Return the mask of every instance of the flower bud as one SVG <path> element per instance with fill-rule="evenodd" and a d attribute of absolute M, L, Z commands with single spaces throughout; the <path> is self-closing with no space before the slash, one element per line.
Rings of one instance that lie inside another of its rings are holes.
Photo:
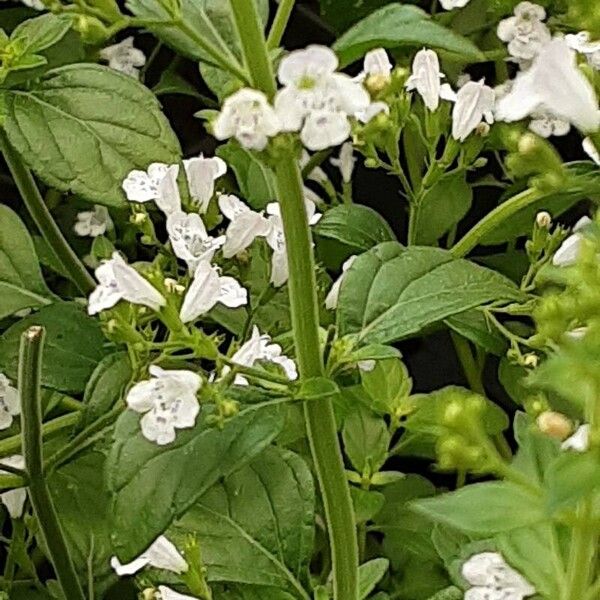
<path fill-rule="evenodd" d="M 482 122 L 477 126 L 475 130 L 475 134 L 481 137 L 487 137 L 489 134 L 491 129 L 489 124 L 485 122 Z"/>
<path fill-rule="evenodd" d="M 536 422 L 541 432 L 550 437 L 563 441 L 570 435 L 573 430 L 573 424 L 564 414 L 553 411 L 545 411 L 538 416 Z"/>
<path fill-rule="evenodd" d="M 536 217 L 536 223 L 538 227 L 545 229 L 550 229 L 552 222 L 552 218 L 549 212 L 545 211 L 540 211 Z"/>
<path fill-rule="evenodd" d="M 523 365 L 526 367 L 530 367 L 534 368 L 538 366 L 539 362 L 539 358 L 536 354 L 532 353 L 528 353 L 530 354 L 525 355 L 523 361 Z"/>
<path fill-rule="evenodd" d="M 375 96 L 381 92 L 389 85 L 391 81 L 391 77 L 388 75 L 380 74 L 376 74 L 368 77 L 365 82 L 365 86 L 372 96 Z"/>
<path fill-rule="evenodd" d="M 463 413 L 463 406 L 459 401 L 454 401 L 449 403 L 445 410 L 443 419 L 445 424 L 449 426 L 453 426 L 459 424 L 462 419 Z"/>
<path fill-rule="evenodd" d="M 131 223 L 138 225 L 140 225 L 144 223 L 148 217 L 146 213 L 140 212 L 138 212 L 131 216 L 130 219 Z"/>
<path fill-rule="evenodd" d="M 156 598 L 156 590 L 152 588 L 146 588 L 146 589 L 142 591 L 142 600 L 155 600 Z"/>
<path fill-rule="evenodd" d="M 167 291 L 174 294 L 181 295 L 184 293 L 186 288 L 175 280 L 171 278 L 164 278 L 164 285 Z"/>

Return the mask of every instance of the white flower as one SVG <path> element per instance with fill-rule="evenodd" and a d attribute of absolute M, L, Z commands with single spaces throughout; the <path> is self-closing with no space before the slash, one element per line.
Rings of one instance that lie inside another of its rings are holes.
<path fill-rule="evenodd" d="M 108 210 L 105 206 L 95 205 L 93 211 L 85 211 L 77 213 L 77 220 L 73 227 L 73 229 L 77 235 L 82 236 L 97 237 L 104 234 L 111 223 L 112 223 L 109 215 Z"/>
<path fill-rule="evenodd" d="M 235 137 L 243 147 L 260 151 L 265 149 L 269 138 L 278 134 L 281 130 L 281 123 L 275 111 L 270 105 L 266 96 L 261 92 L 252 89 L 244 88 L 227 98 L 223 105 L 222 110 L 214 123 L 214 135 L 219 141 Z"/>
<path fill-rule="evenodd" d="M 160 585 L 158 588 L 158 592 L 155 596 L 156 600 L 198 600 L 197 597 L 193 597 L 188 595 L 181 594 L 164 585 Z"/>
<path fill-rule="evenodd" d="M 142 203 L 155 200 L 159 197 L 159 186 L 167 173 L 168 165 L 161 163 L 153 163 L 149 166 L 147 171 L 135 170 L 131 171 L 123 182 L 122 187 L 126 194 L 127 200 Z"/>
<path fill-rule="evenodd" d="M 183 260 L 187 263 L 190 273 L 194 273 L 199 263 L 205 261 L 211 261 L 215 253 L 225 242 L 225 236 L 215 237 L 209 236 L 200 215 L 194 213 L 189 215 L 181 211 L 168 215 L 166 225 L 173 251 L 177 257 Z"/>
<path fill-rule="evenodd" d="M 8 378 L 2 373 L 0 373 L 0 431 L 8 428 L 12 425 L 13 417 L 19 415 L 21 411 L 20 406 L 20 396 L 18 390 L 12 386 Z"/>
<path fill-rule="evenodd" d="M 271 362 L 280 365 L 290 380 L 296 380 L 298 376 L 297 369 L 294 361 L 283 354 L 282 349 L 280 345 L 271 343 L 271 339 L 269 335 L 265 334 L 261 334 L 257 327 L 254 326 L 251 338 L 240 347 L 231 359 L 233 362 L 242 366 L 253 367 L 257 361 Z M 235 381 L 236 385 L 246 385 L 249 383 L 244 376 L 237 375 Z M 229 369 L 224 369 L 225 373 Z"/>
<path fill-rule="evenodd" d="M 41 11 L 46 9 L 46 7 L 42 1 L 40 0 L 21 0 L 22 4 L 26 6 L 35 10 Z"/>
<path fill-rule="evenodd" d="M 579 426 L 575 433 L 564 441 L 561 446 L 561 450 L 570 450 L 581 453 L 586 452 L 589 448 L 590 424 L 585 424 L 580 426 Z"/>
<path fill-rule="evenodd" d="M 503 557 L 499 553 L 491 552 L 485 552 L 471 556 L 462 566 L 462 576 L 472 587 L 465 593 L 464 600 L 522 600 L 537 593 L 535 588 L 519 573 L 507 564 Z"/>
<path fill-rule="evenodd" d="M 445 10 L 452 10 L 456 8 L 461 8 L 466 6 L 471 0 L 440 0 L 441 7 Z"/>
<path fill-rule="evenodd" d="M 228 307 L 233 308 L 246 305 L 248 300 L 247 290 L 240 285 L 234 278 L 220 275 L 219 270 L 207 261 L 202 261 L 198 265 L 194 274 L 194 278 L 185 296 L 180 312 L 180 317 L 184 323 L 190 322 L 211 310 L 218 302 Z"/>
<path fill-rule="evenodd" d="M 454 100 L 456 96 L 448 84 L 442 85 L 441 80 L 446 77 L 440 70 L 439 60 L 438 56 L 433 50 L 423 49 L 417 53 L 413 62 L 412 73 L 405 84 L 408 91 L 416 90 L 423 99 L 424 103 L 430 111 L 435 111 L 439 106 L 440 98 L 450 100 Z"/>
<path fill-rule="evenodd" d="M 570 34 L 565 36 L 565 39 L 570 48 L 580 53 L 585 55 L 590 65 L 594 68 L 600 70 L 600 40 L 594 41 L 590 41 L 590 33 L 586 31 L 583 31 L 576 34 Z"/>
<path fill-rule="evenodd" d="M 355 114 L 356 118 L 361 122 L 365 124 L 369 123 L 373 119 L 380 114 L 390 114 L 390 109 L 388 104 L 382 101 L 377 101 L 371 103 L 364 111 L 360 111 Z"/>
<path fill-rule="evenodd" d="M 330 181 L 326 174 L 321 167 L 317 166 L 308 175 L 307 179 L 314 181 L 321 184 Z M 308 152 L 303 148 L 302 155 L 300 161 L 300 166 L 303 170 L 307 166 L 311 158 Z"/>
<path fill-rule="evenodd" d="M 199 204 L 201 214 L 205 212 L 214 193 L 214 187 L 215 181 L 224 175 L 227 171 L 227 165 L 220 157 L 204 158 L 203 153 L 200 156 L 195 158 L 184 160 L 184 165 L 189 185 L 190 193 L 193 201 Z"/>
<path fill-rule="evenodd" d="M 182 202 L 178 183 L 179 165 L 171 165 L 166 168 L 163 176 L 158 183 L 157 188 L 156 196 L 154 200 L 159 209 L 167 216 L 182 211 Z"/>
<path fill-rule="evenodd" d="M 167 303 L 165 298 L 141 275 L 132 267 L 125 262 L 118 252 L 114 252 L 111 260 L 105 261 L 96 269 L 95 274 L 99 284 L 95 290 L 90 294 L 88 306 L 88 313 L 92 315 L 112 307 L 118 302 L 123 299 L 132 303 L 146 306 L 154 310 L 158 310 Z"/>
<path fill-rule="evenodd" d="M 452 134 L 455 140 L 464 141 L 481 124 L 484 119 L 488 124 L 492 124 L 494 120 L 493 112 L 495 99 L 495 93 L 493 89 L 485 85 L 483 78 L 478 82 L 471 81 L 465 84 L 458 92 L 452 115 Z"/>
<path fill-rule="evenodd" d="M 327 309 L 332 310 L 337 309 L 338 299 L 342 284 L 347 272 L 350 268 L 358 256 L 354 255 L 347 259 L 344 263 L 342 267 L 342 273 L 339 277 L 333 284 L 325 300 L 325 305 Z"/>
<path fill-rule="evenodd" d="M 202 384 L 201 378 L 194 372 L 183 370 L 164 370 L 158 366 L 152 365 L 149 370 L 151 376 L 150 380 L 140 382 L 133 386 L 126 397 L 127 406 L 136 412 L 145 414 L 140 421 L 140 425 L 143 436 L 147 439 L 159 445 L 165 445 L 174 441 L 176 436 L 176 429 L 189 428 L 193 427 L 197 416 L 200 410 L 196 395 Z"/>
<path fill-rule="evenodd" d="M 317 151 L 341 144 L 349 137 L 351 130 L 349 118 L 365 110 L 370 105 L 370 96 L 361 83 L 344 74 L 336 73 L 338 60 L 334 52 L 327 47 L 312 45 L 303 50 L 294 51 L 282 60 L 279 67 L 278 78 L 284 87 L 278 93 L 275 99 L 275 108 L 285 131 L 300 131 L 301 140 L 309 150 Z"/>
<path fill-rule="evenodd" d="M 364 58 L 363 70 L 356 79 L 361 82 L 370 78 L 377 78 L 386 81 L 390 79 L 393 67 L 386 50 L 382 48 L 378 48 L 367 52 Z"/>
<path fill-rule="evenodd" d="M 544 8 L 530 2 L 522 2 L 515 7 L 514 16 L 503 20 L 498 24 L 497 35 L 501 40 L 508 43 L 508 53 L 519 61 L 531 61 L 551 39 L 551 34 L 548 28 L 542 21 L 547 17 Z"/>
<path fill-rule="evenodd" d="M 111 566 L 119 576 L 131 576 L 147 566 L 163 570 L 167 570 L 179 574 L 185 573 L 188 569 L 188 565 L 173 543 L 169 541 L 166 537 L 161 535 L 152 544 L 145 552 L 128 564 L 122 565 L 116 556 L 111 558 Z"/>
<path fill-rule="evenodd" d="M 139 67 L 145 66 L 146 58 L 143 52 L 133 46 L 134 38 L 130 36 L 118 43 L 107 47 L 100 51 L 100 58 L 108 62 L 109 67 L 115 70 L 126 74 L 139 80 Z"/>
<path fill-rule="evenodd" d="M 351 142 L 347 142 L 342 145 L 339 155 L 339 158 L 333 158 L 330 160 L 331 164 L 339 168 L 342 175 L 342 178 L 345 183 L 349 183 L 351 181 L 356 161 L 354 154 L 353 144 Z"/>
<path fill-rule="evenodd" d="M 583 140 L 583 148 L 586 153 L 596 164 L 600 165 L 600 152 L 596 146 L 593 140 L 589 137 L 588 137 Z"/>
<path fill-rule="evenodd" d="M 23 510 L 27 495 L 26 487 L 14 489 L 0 493 L 0 502 L 5 505 L 10 516 L 14 519 L 20 518 L 23 514 Z M 23 455 L 14 455 L 0 459 L 0 464 L 19 469 L 25 469 L 25 461 Z M 11 473 L 0 469 L 0 474 L 6 475 Z"/>
<path fill-rule="evenodd" d="M 260 213 L 253 211 L 238 198 L 233 195 L 221 195 L 218 201 L 221 212 L 229 219 L 230 223 L 226 231 L 226 240 L 223 249 L 223 255 L 227 258 L 232 257 L 250 246 L 257 237 L 265 237 L 270 233 L 271 226 L 268 220 Z"/>
<path fill-rule="evenodd" d="M 582 230 L 593 221 L 588 217 L 584 216 L 576 223 L 573 229 L 573 234 L 568 237 L 562 244 L 553 256 L 552 262 L 554 266 L 563 267 L 571 266 L 576 263 L 584 238 Z"/>
<path fill-rule="evenodd" d="M 569 122 L 548 112 L 537 112 L 532 115 L 532 119 L 529 124 L 529 129 L 538 135 L 544 138 L 548 138 L 552 136 L 563 136 L 568 134 L 571 127 Z"/>
<path fill-rule="evenodd" d="M 593 87 L 578 67 L 575 54 L 563 39 L 555 39 L 544 47 L 535 59 L 530 69 L 518 75 L 510 92 L 498 101 L 496 115 L 497 120 L 510 122 L 520 120 L 540 110 L 549 112 L 571 123 L 584 132 L 594 132 L 600 128 L 600 111 L 598 107 L 598 99 Z"/>

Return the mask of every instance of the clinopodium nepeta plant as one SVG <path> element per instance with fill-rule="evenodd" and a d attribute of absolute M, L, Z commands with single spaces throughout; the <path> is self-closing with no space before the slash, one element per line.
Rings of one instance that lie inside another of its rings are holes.
<path fill-rule="evenodd" d="M 600 596 L 600 135 L 600 5 L 594 0 L 438 0 L 420 2 L 301 0 L 24 0 L 0 10 L 0 332 L 1 598 L 19 600 L 598 600 Z"/>

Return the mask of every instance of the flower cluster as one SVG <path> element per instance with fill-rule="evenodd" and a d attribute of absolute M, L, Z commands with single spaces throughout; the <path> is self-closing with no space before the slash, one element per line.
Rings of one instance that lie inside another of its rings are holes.
<path fill-rule="evenodd" d="M 522 600 L 535 594 L 536 590 L 522 575 L 509 566 L 500 553 L 484 552 L 470 557 L 462 566 L 462 576 L 471 587 L 467 591 L 464 596 L 465 600 Z"/>

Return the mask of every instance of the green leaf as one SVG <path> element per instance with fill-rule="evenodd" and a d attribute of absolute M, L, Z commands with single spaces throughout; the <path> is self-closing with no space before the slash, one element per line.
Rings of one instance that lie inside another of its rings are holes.
<path fill-rule="evenodd" d="M 313 549 L 314 531 L 315 490 L 310 470 L 302 458 L 287 450 L 271 447 L 249 463 L 209 490 L 173 528 L 180 533 L 193 532 L 198 538 L 210 582 L 229 581 L 238 583 L 271 586 L 307 597 L 298 580 L 304 576 Z"/>
<path fill-rule="evenodd" d="M 297 595 L 290 594 L 282 589 L 264 586 L 243 585 L 229 584 L 225 586 L 221 586 L 217 584 L 210 587 L 214 593 L 214 598 L 220 600 L 297 600 Z"/>
<path fill-rule="evenodd" d="M 446 50 L 470 62 L 485 60 L 484 54 L 468 39 L 459 35 L 437 23 L 424 11 L 414 6 L 394 3 L 371 14 L 355 25 L 337 40 L 334 46 L 342 65 L 345 66 L 361 58 L 367 51 L 379 47 L 394 49 L 407 46 L 419 48 L 425 46 L 433 49 Z"/>
<path fill-rule="evenodd" d="M 359 600 L 365 600 L 375 588 L 379 582 L 385 575 L 389 568 L 389 561 L 384 558 L 377 558 L 359 566 Z"/>
<path fill-rule="evenodd" d="M 335 240 L 349 246 L 355 254 L 368 250 L 382 242 L 396 240 L 395 236 L 387 222 L 376 212 L 372 209 L 362 205 L 354 204 L 352 205 L 340 205 L 326 212 L 314 229 L 315 234 L 320 237 Z"/>
<path fill-rule="evenodd" d="M 133 373 L 127 352 L 118 352 L 107 356 L 98 364 L 86 386 L 83 399 L 84 407 L 77 429 L 82 430 L 110 411 L 113 406 L 122 398 L 126 387 L 132 379 Z"/>
<path fill-rule="evenodd" d="M 252 152 L 245 149 L 235 142 L 230 142 L 219 147 L 216 154 L 224 160 L 234 172 L 242 195 L 255 210 L 261 210 L 276 198 L 275 183 L 272 171 Z"/>
<path fill-rule="evenodd" d="M 463 259 L 454 259 L 449 252 L 437 248 L 421 247 L 404 248 L 395 242 L 386 242 L 357 257 L 342 282 L 338 305 L 337 318 L 341 335 L 356 333 L 363 343 L 390 343 L 417 333 L 425 327 L 451 316 L 496 300 L 515 300 L 522 297 L 516 286 L 511 281 L 495 272 Z"/>
<path fill-rule="evenodd" d="M 545 521 L 547 516 L 542 498 L 513 483 L 505 482 L 490 482 L 473 484 L 459 490 L 436 497 L 415 501 L 412 505 L 417 512 L 436 522 L 443 523 L 466 533 L 478 535 L 492 535 L 531 525 Z"/>
<path fill-rule="evenodd" d="M 114 442 L 107 462 L 108 484 L 113 494 L 113 525 L 115 549 L 122 560 L 128 561 L 139 555 L 162 532 L 176 519 L 182 517 L 189 508 L 218 481 L 244 466 L 269 445 L 282 429 L 282 415 L 273 407 L 255 406 L 242 412 L 227 423 L 222 430 L 210 427 L 204 418 L 199 418 L 195 428 L 179 431 L 175 442 L 166 446 L 159 446 L 148 441 L 141 435 L 138 415 L 128 410 L 119 418 L 114 435 Z M 145 519 L 136 519 L 135 515 L 146 515 Z"/>
<path fill-rule="evenodd" d="M 78 393 L 83 391 L 94 370 L 98 364 L 109 351 L 105 346 L 106 342 L 98 321 L 89 317 L 81 306 L 75 303 L 58 303 L 42 308 L 38 313 L 22 319 L 6 330 L 0 338 L 0 366 L 10 378 L 16 378 L 18 369 L 18 359 L 21 334 L 33 325 L 43 326 L 46 330 L 46 338 L 42 369 L 41 382 L 43 386 L 67 393 Z"/>
<path fill-rule="evenodd" d="M 360 488 L 352 486 L 350 490 L 353 503 L 356 523 L 359 524 L 372 520 L 383 507 L 385 503 L 385 497 L 381 492 L 370 490 L 364 490 Z"/>
<path fill-rule="evenodd" d="M 451 329 L 491 354 L 498 356 L 503 356 L 506 354 L 508 343 L 505 337 L 494 328 L 490 326 L 481 310 L 473 309 L 452 316 L 443 321 Z"/>
<path fill-rule="evenodd" d="M 10 90 L 5 93 L 6 111 L 4 127 L 11 144 L 17 149 L 30 168 L 49 185 L 63 191 L 71 191 L 93 202 L 115 206 L 124 205 L 124 195 L 120 187 L 123 180 L 132 169 L 146 169 L 151 162 L 175 163 L 179 161 L 181 153 L 178 142 L 156 99 L 148 89 L 132 78 L 105 67 L 89 64 L 63 66 L 50 72 L 38 83 L 29 90 Z"/>
<path fill-rule="evenodd" d="M 417 243 L 424 245 L 436 245 L 438 239 L 447 233 L 465 217 L 471 207 L 473 198 L 473 190 L 467 182 L 465 172 L 444 175 L 425 195 L 422 200 L 422 204 L 417 235 Z"/>
<path fill-rule="evenodd" d="M 50 304 L 55 298 L 44 282 L 32 240 L 25 226 L 15 212 L 6 206 L 0 204 L 0 319 L 10 315 L 20 310 L 28 308 L 37 308 Z"/>
<path fill-rule="evenodd" d="M 373 409 L 384 414 L 394 414 L 411 392 L 412 382 L 407 369 L 402 361 L 397 358 L 378 361 L 373 370 L 361 372 L 362 386 L 372 399 Z"/>
<path fill-rule="evenodd" d="M 38 17 L 24 21 L 20 25 L 16 27 L 11 36 L 11 40 L 15 40 L 23 37 L 24 43 L 22 50 L 29 54 L 34 54 L 46 49 L 57 43 L 64 37 L 71 27 L 72 23 L 72 19 L 66 15 L 56 15 L 47 13 Z"/>
<path fill-rule="evenodd" d="M 390 4 L 393 0 L 365 0 L 352 6 L 352 10 L 348 10 L 347 0 L 320 0 L 321 12 L 324 18 L 334 27 L 337 32 L 341 33 L 366 16 L 385 5 Z"/>
<path fill-rule="evenodd" d="M 386 423 L 383 419 L 375 416 L 369 411 L 360 406 L 345 419 L 342 433 L 345 451 L 356 471 L 360 473 L 377 473 L 386 461 L 390 438 Z"/>

